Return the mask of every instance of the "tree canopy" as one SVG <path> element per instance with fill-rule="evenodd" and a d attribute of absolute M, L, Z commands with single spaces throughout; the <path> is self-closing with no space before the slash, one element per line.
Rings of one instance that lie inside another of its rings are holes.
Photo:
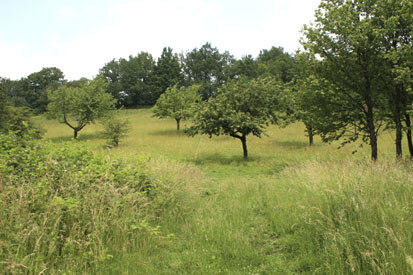
<path fill-rule="evenodd" d="M 82 83 L 80 87 L 74 87 L 62 86 L 54 91 L 49 91 L 49 96 L 50 102 L 48 106 L 48 114 L 50 118 L 58 119 L 56 120 L 67 125 L 74 131 L 74 138 L 76 139 L 79 131 L 80 131 L 88 124 L 92 123 L 98 119 L 103 117 L 109 111 L 114 109 L 116 101 L 112 96 L 112 95 L 106 92 L 106 83 L 102 78 L 98 77 L 91 81 Z"/>
<path fill-rule="evenodd" d="M 113 59 L 102 68 L 100 70 L 100 74 L 106 81 L 108 85 L 108 90 L 120 105 L 128 107 L 142 105 L 150 105 L 155 103 L 154 97 L 155 98 L 152 87 L 152 79 L 155 62 L 151 54 L 145 52 L 141 52 L 136 56 L 131 56 L 127 59 L 121 58 L 118 60 Z"/>
<path fill-rule="evenodd" d="M 193 112 L 194 104 L 201 101 L 198 91 L 200 87 L 199 85 L 193 85 L 189 87 L 179 87 L 175 86 L 168 88 L 159 98 L 157 102 L 154 107 L 153 112 L 155 117 L 164 118 L 169 117 L 175 119 L 177 124 L 177 130 L 180 131 L 180 122 L 182 119 L 186 119 L 192 116 Z"/>
<path fill-rule="evenodd" d="M 263 78 L 250 80 L 246 77 L 241 77 L 237 79 L 229 81 L 219 89 L 219 94 L 215 97 L 211 97 L 208 101 L 197 104 L 197 109 L 192 120 L 193 125 L 186 130 L 187 134 L 191 136 L 198 134 L 205 134 L 209 136 L 229 135 L 240 140 L 242 144 L 244 158 L 248 158 L 247 142 L 247 136 L 251 134 L 260 138 L 264 132 L 267 126 L 271 123 L 278 123 L 280 118 L 279 114 L 283 112 L 283 87 L 281 83 L 269 78 Z"/>
<path fill-rule="evenodd" d="M 306 50 L 316 58 L 311 58 L 311 73 L 309 80 L 318 87 L 314 92 L 311 103 L 313 114 L 317 114 L 317 124 L 319 132 L 325 140 L 332 140 L 347 137 L 350 142 L 360 137 L 371 145 L 371 156 L 373 160 L 377 159 L 377 137 L 383 124 L 384 115 L 382 111 L 386 97 L 383 92 L 383 60 L 380 53 L 380 35 L 374 31 L 374 17 L 372 17 L 373 2 L 365 0 L 355 1 L 343 1 L 323 0 L 316 12 L 315 25 L 305 27 L 303 44 Z"/>
<path fill-rule="evenodd" d="M 185 76 L 187 84 L 201 84 L 200 93 L 204 99 L 215 96 L 219 87 L 227 80 L 230 74 L 230 68 L 234 61 L 234 57 L 228 52 L 220 53 L 218 49 L 214 47 L 209 43 L 205 43 L 200 49 L 196 48 L 186 54 L 182 59 Z"/>
<path fill-rule="evenodd" d="M 258 74 L 264 76 L 269 75 L 277 78 L 285 83 L 289 82 L 293 79 L 295 72 L 295 64 L 294 57 L 289 54 L 290 53 L 285 52 L 283 48 L 279 47 L 271 47 L 269 50 L 265 49 L 261 50 L 257 58 L 258 68 Z"/>
<path fill-rule="evenodd" d="M 173 54 L 173 50 L 169 47 L 164 47 L 161 56 L 157 60 L 156 64 L 153 71 L 152 81 L 153 93 L 153 101 L 156 102 L 161 94 L 165 92 L 169 88 L 175 85 L 182 85 L 184 80 L 181 66 L 178 54 Z"/>

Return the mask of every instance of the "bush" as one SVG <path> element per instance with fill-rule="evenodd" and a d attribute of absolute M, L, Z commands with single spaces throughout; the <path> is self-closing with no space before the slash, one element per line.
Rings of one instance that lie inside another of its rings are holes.
<path fill-rule="evenodd" d="M 147 220 L 151 202 L 144 190 L 150 186 L 144 168 L 146 160 L 142 159 L 129 162 L 93 153 L 81 144 L 62 144 L 58 146 L 27 138 L 22 142 L 15 142 L 20 139 L 14 134 L 9 135 L 0 135 L 0 220 L 0 273 L 37 273 L 47 271 L 47 273 L 59 273 L 72 270 L 86 272 L 98 264 L 111 259 L 114 251 L 127 251 L 137 244 L 132 242 L 149 231 L 159 229 L 149 226 Z"/>
<path fill-rule="evenodd" d="M 5 111 L 5 117 L 3 120 L 0 128 L 2 128 L 2 132 L 6 133 L 11 132 L 15 133 L 18 137 L 23 137 L 28 134 L 33 137 L 39 138 L 43 135 L 44 130 L 35 125 L 34 124 L 31 119 L 32 115 L 30 109 L 24 107 L 20 107 L 6 106 Z"/>
<path fill-rule="evenodd" d="M 129 121 L 125 120 L 122 121 L 122 120 L 117 117 L 113 115 L 108 118 L 106 118 L 103 122 L 104 130 L 104 134 L 107 139 L 107 143 L 110 145 L 114 146 L 118 146 L 119 143 L 121 139 L 125 137 L 128 133 L 130 129 Z"/>

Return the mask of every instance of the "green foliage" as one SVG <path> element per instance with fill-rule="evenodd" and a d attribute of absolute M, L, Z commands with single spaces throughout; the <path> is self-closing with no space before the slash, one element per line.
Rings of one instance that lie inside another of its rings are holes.
<path fill-rule="evenodd" d="M 49 97 L 50 101 L 48 108 L 48 115 L 52 118 L 56 118 L 59 122 L 64 123 L 74 130 L 74 138 L 77 138 L 78 131 L 82 130 L 86 125 L 91 123 L 107 114 L 109 111 L 113 110 L 116 100 L 110 94 L 106 92 L 106 85 L 103 79 L 98 77 L 91 81 L 82 83 L 79 88 L 75 87 L 62 86 L 55 91 L 49 91 Z"/>
<path fill-rule="evenodd" d="M 307 108 L 306 112 L 313 118 L 311 123 L 325 140 L 336 140 L 345 137 L 344 143 L 361 139 L 370 145 L 372 159 L 377 160 L 377 138 L 384 125 L 396 129 L 396 157 L 402 158 L 402 121 L 406 122 L 406 128 L 410 129 L 410 118 L 408 114 L 412 104 L 412 98 L 409 92 L 411 86 L 412 58 L 412 39 L 413 17 L 413 5 L 411 1 L 398 0 L 394 1 L 379 0 L 375 1 L 338 1 L 323 0 L 316 12 L 316 24 L 305 27 L 303 44 L 306 49 L 307 68 L 299 84 L 302 91 L 298 95 L 300 101 L 309 100 L 302 106 Z M 410 134 L 408 138 L 411 156 L 413 156 L 413 147 Z"/>
<path fill-rule="evenodd" d="M 144 52 L 140 52 L 136 57 L 130 56 L 128 60 L 124 59 L 120 59 L 119 62 L 120 77 L 122 80 L 122 86 L 123 90 L 128 96 L 129 100 L 134 106 L 141 105 L 151 105 L 154 103 L 153 99 L 151 81 L 151 74 L 155 66 L 155 62 L 151 54 Z"/>
<path fill-rule="evenodd" d="M 239 60 L 235 60 L 230 70 L 231 78 L 236 78 L 241 76 L 245 76 L 251 78 L 251 79 L 259 77 L 258 76 L 258 69 L 259 65 L 258 64 L 251 55 L 248 55 L 243 57 Z"/>
<path fill-rule="evenodd" d="M 346 1 L 342 2 L 324 0 L 317 11 L 314 25 L 305 27 L 303 44 L 310 56 L 310 72 L 307 76 L 317 81 L 318 87 L 312 101 L 313 109 L 318 111 L 316 121 L 322 123 L 318 130 L 325 139 L 332 140 L 339 139 L 344 136 L 349 136 L 348 140 L 353 141 L 360 137 L 371 145 L 371 156 L 373 160 L 377 159 L 377 138 L 385 117 L 384 108 L 385 104 L 384 81 L 382 76 L 385 72 L 384 60 L 381 52 L 380 33 L 375 30 L 374 1 Z"/>
<path fill-rule="evenodd" d="M 191 136 L 198 134 L 205 134 L 211 136 L 228 135 L 232 137 L 240 139 L 243 145 L 244 153 L 244 158 L 247 158 L 246 141 L 246 136 L 250 134 L 259 137 L 264 133 L 265 129 L 271 122 L 278 123 L 280 118 L 279 114 L 284 111 L 283 98 L 283 89 L 282 84 L 269 78 L 252 80 L 243 77 L 228 82 L 219 90 L 219 94 L 215 97 L 210 99 L 206 102 L 200 103 L 195 112 L 193 119 L 193 125 L 185 131 Z"/>
<path fill-rule="evenodd" d="M 30 74 L 27 78 L 28 84 L 28 88 L 25 97 L 26 102 L 27 102 L 29 107 L 36 111 L 37 113 L 41 113 L 45 112 L 48 104 L 47 90 L 53 90 L 62 85 L 64 81 L 64 76 L 63 72 L 59 69 L 55 67 L 51 67 L 47 68 L 43 68 L 41 71 Z"/>
<path fill-rule="evenodd" d="M 271 76 L 285 83 L 289 82 L 293 79 L 295 74 L 296 66 L 294 58 L 289 53 L 285 52 L 283 48 L 279 47 L 273 47 L 269 50 L 265 49 L 261 51 L 256 61 L 258 66 L 257 70 L 259 75 L 264 76 Z"/>
<path fill-rule="evenodd" d="M 2 239 L 0 246 L 0 269 L 2 273 L 15 272 L 37 273 L 46 270 L 51 273 L 60 273 L 64 270 L 87 270 L 96 265 L 109 260 L 113 257 L 108 249 L 115 238 L 117 242 L 116 246 L 122 249 L 128 249 L 131 245 L 129 238 L 140 231 L 134 227 L 144 222 L 145 214 L 144 208 L 148 205 L 148 200 L 142 191 L 149 186 L 143 168 L 144 162 L 140 161 L 128 164 L 119 159 L 114 159 L 94 154 L 79 144 L 61 144 L 57 146 L 50 144 L 45 144 L 26 138 L 24 143 L 16 142 L 16 135 L 0 135 L 0 177 L 2 191 L 0 196 L 1 214 L 1 223 L 0 232 Z"/>
<path fill-rule="evenodd" d="M 7 115 L 3 121 L 2 129 L 4 133 L 9 133 L 11 132 L 22 138 L 23 138 L 28 134 L 32 135 L 37 138 L 40 138 L 45 131 L 33 123 L 32 118 L 32 113 L 30 109 L 26 107 L 19 107 L 7 106 L 5 111 Z"/>
<path fill-rule="evenodd" d="M 31 110 L 26 107 L 15 107 L 9 104 L 7 100 L 6 92 L 6 88 L 2 85 L 0 85 L 0 133 L 13 133 L 19 137 L 23 138 L 30 133 L 30 134 L 36 136 L 34 137 L 40 138 L 43 132 L 39 127 L 34 124 L 31 118 L 32 114 Z"/>
<path fill-rule="evenodd" d="M 164 47 L 161 56 L 159 57 L 152 73 L 152 84 L 154 92 L 153 97 L 153 102 L 156 102 L 161 94 L 165 92 L 168 88 L 178 85 L 182 84 L 184 80 L 180 63 L 179 58 L 177 54 L 173 54 L 172 48 L 168 47 Z"/>
<path fill-rule="evenodd" d="M 397 158 L 402 158 L 402 142 L 403 128 L 407 130 L 407 136 L 409 144 L 410 156 L 413 159 L 413 147 L 411 135 L 409 112 L 412 108 L 413 99 L 411 94 L 413 65 L 412 61 L 413 57 L 413 35 L 411 31 L 413 28 L 413 4 L 411 1 L 400 0 L 396 1 L 379 1 L 380 4 L 374 7 L 374 15 L 375 21 L 373 26 L 380 35 L 381 50 L 380 54 L 384 60 L 385 67 L 386 69 L 382 76 L 385 80 L 386 104 L 388 115 L 387 127 L 395 129 L 396 135 L 395 141 Z M 403 121 L 407 124 L 403 127 Z"/>
<path fill-rule="evenodd" d="M 2 78 L 0 76 L 0 84 L 5 90 L 8 101 L 10 105 L 18 107 L 28 107 L 34 111 L 37 114 L 45 112 L 48 103 L 47 90 L 53 90 L 62 85 L 65 81 L 63 72 L 59 69 L 55 67 L 47 67 L 38 72 L 33 73 L 26 77 L 19 80 L 13 80 Z"/>
<path fill-rule="evenodd" d="M 107 141 L 108 145 L 117 146 L 122 138 L 126 137 L 128 133 L 130 130 L 130 122 L 127 120 L 123 120 L 119 118 L 118 113 L 111 115 L 103 120 L 104 132 L 104 134 L 107 139 Z"/>
<path fill-rule="evenodd" d="M 113 97 L 117 99 L 120 106 L 125 106 L 127 107 L 141 105 L 151 105 L 155 103 L 155 101 L 152 89 L 152 79 L 155 62 L 151 54 L 145 52 L 141 52 L 136 56 L 131 56 L 127 59 L 121 58 L 117 61 L 113 59 L 102 68 L 100 70 L 100 74 L 108 85 L 107 90 Z"/>
<path fill-rule="evenodd" d="M 0 85 L 0 129 L 3 129 L 4 127 L 5 122 L 7 118 L 7 113 L 6 108 L 7 104 L 6 97 L 6 90 L 4 86 L 2 85 Z"/>
<path fill-rule="evenodd" d="M 165 118 L 169 117 L 175 119 L 177 123 L 177 130 L 181 129 L 180 128 L 180 121 L 191 117 L 193 114 L 194 105 L 201 100 L 198 95 L 199 85 L 193 85 L 189 87 L 180 87 L 174 86 L 169 88 L 160 96 L 155 105 L 153 109 L 154 117 Z"/>
<path fill-rule="evenodd" d="M 107 84 L 107 92 L 111 94 L 117 101 L 118 106 L 127 106 L 132 105 L 129 95 L 124 91 L 121 78 L 120 70 L 120 66 L 119 62 L 114 59 L 104 65 L 99 71 L 99 75 L 101 75 L 105 80 Z"/>
<path fill-rule="evenodd" d="M 4 90 L 7 102 L 10 105 L 18 107 L 28 107 L 27 99 L 26 96 L 26 92 L 28 89 L 28 82 L 26 78 L 22 78 L 21 80 L 12 80 L 5 78 L 0 77 L 0 87 Z"/>
<path fill-rule="evenodd" d="M 210 43 L 205 43 L 200 49 L 196 48 L 186 54 L 186 56 L 182 57 L 183 64 L 186 80 L 189 84 L 200 84 L 201 87 L 199 92 L 204 99 L 215 96 L 219 87 L 227 80 L 230 75 L 231 65 L 233 64 L 234 60 L 233 56 L 228 52 L 220 53 L 217 48 L 212 47 Z"/>

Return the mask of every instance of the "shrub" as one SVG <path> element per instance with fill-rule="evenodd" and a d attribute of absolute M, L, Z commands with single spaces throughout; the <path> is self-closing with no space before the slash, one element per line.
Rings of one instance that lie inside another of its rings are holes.
<path fill-rule="evenodd" d="M 118 146 L 120 140 L 126 136 L 130 130 L 130 124 L 128 120 L 122 120 L 118 117 L 113 115 L 112 117 L 106 118 L 103 122 L 104 130 L 104 134 L 107 139 L 107 143 L 110 145 L 114 146 Z"/>
<path fill-rule="evenodd" d="M 21 138 L 28 134 L 33 137 L 39 138 L 43 135 L 44 130 L 35 125 L 34 124 L 31 119 L 32 115 L 30 109 L 25 107 L 21 107 L 5 106 L 6 113 L 1 125 L 0 129 L 5 133 L 12 132 Z"/>
<path fill-rule="evenodd" d="M 144 190 L 149 184 L 144 168 L 146 160 L 142 159 L 131 162 L 92 153 L 83 144 L 62 144 L 58 146 L 27 138 L 22 142 L 15 142 L 19 138 L 14 134 L 9 135 L 0 135 L 0 205 L 2 210 L 0 214 L 0 273 L 37 273 L 47 271 L 47 273 L 59 273 L 72 270 L 83 271 L 89 270 L 98 264 L 111 259 L 115 250 L 126 251 L 136 244 L 131 240 L 153 229 L 146 221 L 151 203 Z"/>

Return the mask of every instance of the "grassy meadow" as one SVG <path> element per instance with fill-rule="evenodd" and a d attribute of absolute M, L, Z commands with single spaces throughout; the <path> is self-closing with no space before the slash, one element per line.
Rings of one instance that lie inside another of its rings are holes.
<path fill-rule="evenodd" d="M 94 151 L 113 157 L 132 160 L 138 156 L 147 160 L 146 167 L 151 183 L 160 186 L 155 205 L 159 210 L 139 228 L 147 228 L 147 235 L 129 235 L 129 248 L 119 246 L 117 237 L 102 245 L 110 255 L 95 265 L 65 265 L 62 269 L 65 273 L 132 274 L 385 274 L 412 274 L 413 268 L 413 166 L 410 161 L 395 162 L 393 133 L 384 132 L 379 139 L 379 161 L 372 164 L 368 145 L 350 144 L 338 150 L 339 143 L 325 144 L 316 136 L 314 146 L 309 147 L 303 126 L 299 123 L 283 128 L 272 126 L 267 131 L 268 137 L 247 137 L 249 160 L 243 161 L 241 143 L 235 138 L 198 136 L 191 138 L 176 130 L 175 120 L 153 118 L 151 109 L 122 110 L 121 115 L 131 123 L 131 131 L 117 148 L 107 149 L 100 124 L 88 125 L 80 132 L 78 141 L 72 140 L 73 131 L 65 125 L 40 117 L 34 120 L 47 131 L 43 138 L 56 144 L 70 142 L 83 144 Z"/>

